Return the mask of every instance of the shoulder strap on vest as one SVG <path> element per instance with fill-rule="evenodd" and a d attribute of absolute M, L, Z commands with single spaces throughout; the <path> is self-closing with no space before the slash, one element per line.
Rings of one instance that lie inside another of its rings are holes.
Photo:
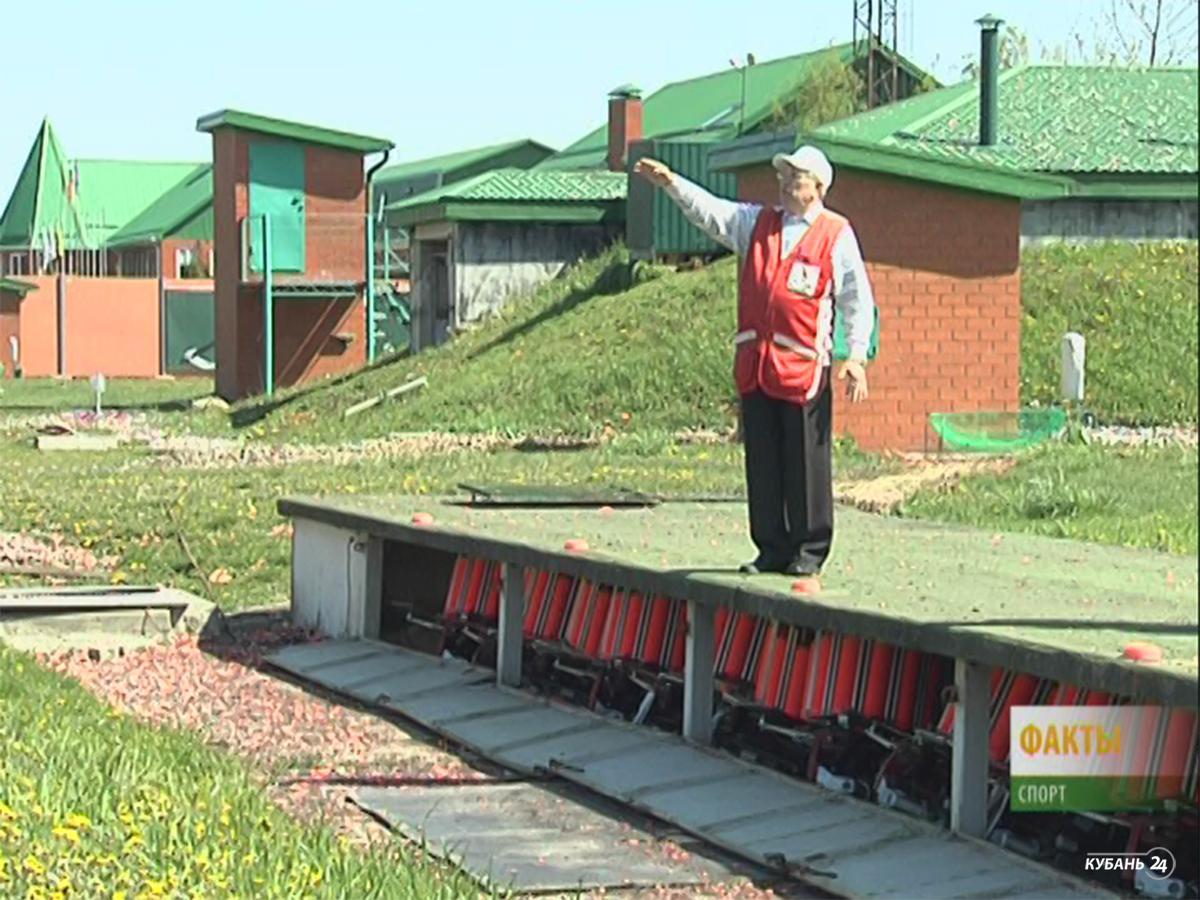
<path fill-rule="evenodd" d="M 809 229 L 813 239 L 826 238 L 832 242 L 839 236 L 841 232 L 848 224 L 848 220 L 839 214 L 827 209 L 823 209 Z"/>

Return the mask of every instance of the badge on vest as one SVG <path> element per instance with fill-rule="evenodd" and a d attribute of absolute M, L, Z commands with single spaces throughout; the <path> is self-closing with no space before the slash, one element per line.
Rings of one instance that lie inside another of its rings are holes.
<path fill-rule="evenodd" d="M 814 297 L 819 282 L 821 270 L 819 266 L 796 262 L 791 268 L 787 281 L 787 287 L 790 291 Z"/>

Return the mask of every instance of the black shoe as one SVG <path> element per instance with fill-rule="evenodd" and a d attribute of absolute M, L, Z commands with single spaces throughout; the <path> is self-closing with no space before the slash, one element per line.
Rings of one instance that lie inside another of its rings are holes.
<path fill-rule="evenodd" d="M 740 573 L 753 575 L 767 573 L 780 573 L 784 571 L 786 565 L 766 557 L 760 556 L 753 561 L 745 563 L 738 567 Z"/>
<path fill-rule="evenodd" d="M 785 574 L 801 577 L 813 577 L 818 576 L 820 572 L 820 568 L 814 564 L 798 560 L 795 560 L 788 564 L 784 570 Z"/>

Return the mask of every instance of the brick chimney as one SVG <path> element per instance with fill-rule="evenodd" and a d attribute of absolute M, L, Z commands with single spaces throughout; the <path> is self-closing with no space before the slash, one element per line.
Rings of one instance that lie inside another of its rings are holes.
<path fill-rule="evenodd" d="M 609 170 L 624 173 L 628 157 L 628 150 L 631 143 L 641 139 L 643 135 L 643 105 L 640 89 L 630 83 L 612 90 L 609 95 L 608 120 L 608 144 L 607 163 Z"/>

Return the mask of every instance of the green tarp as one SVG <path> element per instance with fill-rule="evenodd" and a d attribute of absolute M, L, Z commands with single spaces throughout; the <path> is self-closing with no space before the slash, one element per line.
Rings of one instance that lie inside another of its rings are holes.
<path fill-rule="evenodd" d="M 165 371 L 174 374 L 194 374 L 212 370 L 206 367 L 215 364 L 215 335 L 214 296 L 211 291 L 167 291 L 165 298 Z"/>

